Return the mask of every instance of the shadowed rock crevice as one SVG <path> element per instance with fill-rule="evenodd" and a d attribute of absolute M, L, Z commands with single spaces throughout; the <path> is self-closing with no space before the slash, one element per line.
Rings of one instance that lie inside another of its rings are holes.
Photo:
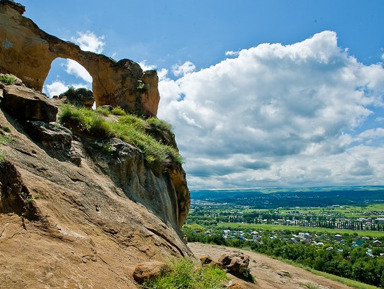
<path fill-rule="evenodd" d="M 33 197 L 23 182 L 19 172 L 17 170 L 13 164 L 7 161 L 0 162 L 0 213 L 15 213 L 21 216 L 25 217 L 30 220 L 37 220 L 40 218 L 38 210 L 34 204 Z"/>

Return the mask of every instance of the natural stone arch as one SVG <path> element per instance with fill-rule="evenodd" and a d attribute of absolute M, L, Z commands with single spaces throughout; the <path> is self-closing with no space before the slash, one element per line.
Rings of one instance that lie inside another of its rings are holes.
<path fill-rule="evenodd" d="M 23 11 L 18 4 L 2 0 L 0 4 L 0 71 L 11 73 L 19 77 L 29 86 L 37 90 L 42 91 L 45 80 L 50 70 L 52 61 L 58 57 L 75 60 L 89 72 L 93 79 L 92 89 L 97 106 L 104 105 L 119 106 L 129 112 L 133 112 L 149 116 L 156 116 L 158 105 L 160 99 L 158 89 L 158 77 L 156 71 L 143 71 L 139 64 L 127 59 L 123 59 L 118 62 L 104 55 L 83 51 L 76 45 L 62 40 L 43 31 L 31 20 L 22 16 Z"/>
<path fill-rule="evenodd" d="M 57 57 L 57 58 L 53 60 L 51 64 L 51 68 L 44 82 L 43 86 L 43 90 L 49 97 L 58 96 L 62 93 L 68 90 L 70 84 L 72 86 L 76 89 L 79 88 L 84 88 L 88 90 L 92 90 L 93 78 L 84 67 L 77 62 L 69 59 Z M 61 77 L 65 75 L 68 77 Z"/>

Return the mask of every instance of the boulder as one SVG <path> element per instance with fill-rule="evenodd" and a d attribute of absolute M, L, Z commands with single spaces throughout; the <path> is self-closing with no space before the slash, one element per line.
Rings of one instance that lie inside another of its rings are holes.
<path fill-rule="evenodd" d="M 58 111 L 58 108 L 52 104 L 50 100 L 44 95 L 26 87 L 13 85 L 9 85 L 4 87 L 3 95 L 3 99 L 1 104 L 4 109 L 20 121 L 24 122 L 28 120 L 38 120 L 46 122 L 51 122 L 56 120 L 56 116 Z"/>
<path fill-rule="evenodd" d="M 148 262 L 143 262 L 138 264 L 135 268 L 133 275 L 134 280 L 138 283 L 141 284 L 161 276 L 163 274 L 168 271 L 170 271 L 170 268 L 166 263 L 158 261 L 150 261 Z"/>
<path fill-rule="evenodd" d="M 239 278 L 248 280 L 252 280 L 252 278 L 249 272 L 249 257 L 239 252 L 240 253 L 226 254 L 222 255 L 218 261 L 219 264 L 222 268 L 227 270 L 227 272 Z"/>
<path fill-rule="evenodd" d="M 217 263 L 208 255 L 204 255 L 199 258 L 202 265 L 217 265 Z"/>
<path fill-rule="evenodd" d="M 59 125 L 55 125 L 47 123 L 40 121 L 27 121 L 26 126 L 29 135 L 36 141 L 42 144 L 43 147 L 56 150 L 68 150 L 71 146 L 72 136 L 72 132 L 68 129 L 64 127 Z"/>

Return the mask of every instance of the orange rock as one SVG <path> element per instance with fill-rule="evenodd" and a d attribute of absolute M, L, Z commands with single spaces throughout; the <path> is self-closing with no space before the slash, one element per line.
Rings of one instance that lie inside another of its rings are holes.
<path fill-rule="evenodd" d="M 66 42 L 41 30 L 32 20 L 22 16 L 24 10 L 8 1 L 0 1 L 0 71 L 14 74 L 18 77 L 28 86 L 41 92 L 53 60 L 60 57 L 74 60 L 81 64 L 90 74 L 93 79 L 92 89 L 97 106 L 105 105 L 118 106 L 129 112 L 134 112 L 148 116 L 156 116 L 160 98 L 158 90 L 158 77 L 156 71 L 143 71 L 139 64 L 127 59 L 116 61 L 104 55 L 83 51 L 76 45 L 70 42 Z"/>

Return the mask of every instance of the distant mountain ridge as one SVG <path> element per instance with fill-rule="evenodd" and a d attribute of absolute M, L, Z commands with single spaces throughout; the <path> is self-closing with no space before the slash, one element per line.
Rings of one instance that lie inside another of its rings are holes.
<path fill-rule="evenodd" d="M 350 205 L 357 204 L 361 205 L 367 203 L 378 203 L 384 201 L 384 186 L 345 186 L 343 187 L 322 187 L 300 188 L 272 188 L 228 190 L 207 190 L 191 191 L 191 197 L 192 203 L 195 201 L 207 201 L 221 204 L 226 203 L 230 204 L 250 206 L 254 208 L 267 208 L 290 207 L 298 206 L 301 207 L 322 207 L 332 205 Z"/>

